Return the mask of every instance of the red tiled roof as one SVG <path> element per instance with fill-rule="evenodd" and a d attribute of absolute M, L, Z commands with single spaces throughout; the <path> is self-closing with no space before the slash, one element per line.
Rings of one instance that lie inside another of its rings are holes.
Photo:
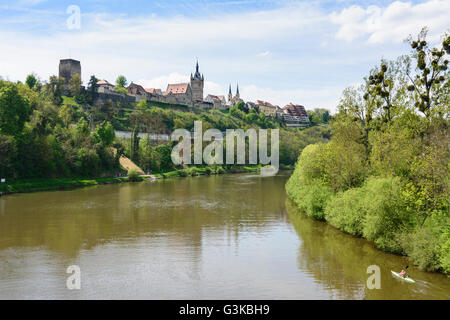
<path fill-rule="evenodd" d="M 304 106 L 299 105 L 295 105 L 291 103 L 291 104 L 288 105 L 284 107 L 283 112 L 284 110 L 284 113 L 294 116 L 296 116 L 307 117 L 307 113 L 304 107 Z"/>
<path fill-rule="evenodd" d="M 114 85 L 110 83 L 106 80 L 99 80 L 98 82 L 97 80 L 97 85 L 109 85 L 114 86 Z"/>
<path fill-rule="evenodd" d="M 260 105 L 273 108 L 275 108 L 277 107 L 268 102 L 259 100 L 256 100 L 255 103 L 256 105 L 260 106 Z"/>
<path fill-rule="evenodd" d="M 189 85 L 188 83 L 181 83 L 177 84 L 168 84 L 167 91 L 166 89 L 165 95 L 170 94 L 168 93 L 177 94 L 184 94 L 187 92 Z"/>
<path fill-rule="evenodd" d="M 162 91 L 161 89 L 151 88 L 145 88 L 145 91 L 152 94 L 161 95 Z"/>
<path fill-rule="evenodd" d="M 128 92 L 131 94 L 144 94 L 146 92 L 144 88 L 140 85 L 133 83 L 131 83 L 127 88 Z"/>

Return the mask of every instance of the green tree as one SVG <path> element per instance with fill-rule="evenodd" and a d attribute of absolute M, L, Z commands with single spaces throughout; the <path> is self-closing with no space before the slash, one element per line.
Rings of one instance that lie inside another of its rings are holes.
<path fill-rule="evenodd" d="M 95 133 L 96 135 L 103 144 L 105 146 L 111 146 L 114 141 L 115 137 L 115 132 L 113 127 L 110 122 L 105 121 L 96 129 Z"/>
<path fill-rule="evenodd" d="M 86 97 L 86 101 L 91 104 L 93 104 L 95 101 L 98 95 L 97 89 L 98 91 L 98 84 L 97 86 L 98 79 L 94 76 L 96 75 L 92 75 L 90 78 L 87 88 Z"/>
<path fill-rule="evenodd" d="M 125 88 L 127 85 L 127 80 L 125 76 L 121 75 L 119 75 L 116 80 L 116 88 Z"/>
<path fill-rule="evenodd" d="M 419 111 L 429 117 L 433 107 L 434 97 L 438 88 L 447 81 L 444 74 L 448 67 L 448 60 L 445 56 L 450 54 L 450 36 L 447 34 L 444 35 L 444 39 L 440 48 L 429 48 L 428 42 L 426 41 L 427 29 L 423 28 L 415 41 L 410 35 L 408 40 L 414 52 L 413 57 L 416 63 L 415 69 L 417 72 L 413 75 L 409 67 L 407 73 L 410 80 L 410 84 L 407 89 L 414 93 L 415 101 L 415 105 Z"/>
<path fill-rule="evenodd" d="M 30 114 L 30 107 L 28 101 L 20 95 L 16 84 L 4 82 L 0 82 L 0 132 L 1 132 L 7 135 L 18 135 L 21 131 Z"/>
<path fill-rule="evenodd" d="M 69 81 L 69 88 L 71 95 L 75 97 L 80 94 L 81 88 L 82 83 L 80 75 L 78 73 L 74 75 L 73 75 Z"/>
<path fill-rule="evenodd" d="M 11 137 L 0 134 L 0 178 L 11 177 L 13 176 L 14 163 L 13 162 L 15 157 L 16 151 L 16 146 L 14 141 Z"/>
<path fill-rule="evenodd" d="M 35 75 L 33 74 L 31 74 L 26 77 L 26 81 L 25 82 L 30 89 L 34 88 L 36 84 L 38 81 Z"/>

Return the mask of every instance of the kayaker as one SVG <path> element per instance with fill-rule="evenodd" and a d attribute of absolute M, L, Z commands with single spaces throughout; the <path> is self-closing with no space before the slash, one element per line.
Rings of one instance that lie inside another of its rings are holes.
<path fill-rule="evenodd" d="M 404 278 L 408 277 L 407 276 L 406 271 L 407 270 L 409 266 L 406 266 L 406 268 L 401 270 L 400 274 L 399 275 Z"/>

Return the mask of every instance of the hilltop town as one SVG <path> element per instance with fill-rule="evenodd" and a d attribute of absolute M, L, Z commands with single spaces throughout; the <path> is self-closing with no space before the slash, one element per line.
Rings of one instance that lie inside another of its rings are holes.
<path fill-rule="evenodd" d="M 227 98 L 223 95 L 215 95 L 209 94 L 204 97 L 204 75 L 200 73 L 198 61 L 197 62 L 194 73 L 190 75 L 190 82 L 169 84 L 164 92 L 161 88 L 145 88 L 141 85 L 132 82 L 122 90 L 117 90 L 117 86 L 105 79 L 99 79 L 96 83 L 95 90 L 97 94 L 94 104 L 99 105 L 109 101 L 126 105 L 133 103 L 137 103 L 142 100 L 167 103 L 190 107 L 194 107 L 206 109 L 212 109 L 225 110 L 239 103 L 243 104 L 245 109 L 249 110 L 254 109 L 268 117 L 281 121 L 288 127 L 306 127 L 310 126 L 310 122 L 304 106 L 291 103 L 282 108 L 269 102 L 260 100 L 245 102 L 240 96 L 238 84 L 234 96 L 230 85 Z M 76 75 L 81 76 L 81 62 L 73 59 L 61 59 L 59 66 L 59 78 L 65 82 L 65 88 L 67 89 L 72 78 Z"/>

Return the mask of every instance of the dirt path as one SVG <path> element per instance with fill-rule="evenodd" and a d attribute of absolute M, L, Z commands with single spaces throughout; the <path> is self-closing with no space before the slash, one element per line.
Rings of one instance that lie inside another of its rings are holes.
<path fill-rule="evenodd" d="M 123 155 L 121 155 L 119 159 L 119 162 L 122 167 L 128 171 L 132 169 L 134 169 L 140 172 L 141 175 L 145 175 L 145 172 L 130 159 L 126 157 Z M 113 148 L 114 155 L 116 155 L 117 151 L 117 149 Z"/>

